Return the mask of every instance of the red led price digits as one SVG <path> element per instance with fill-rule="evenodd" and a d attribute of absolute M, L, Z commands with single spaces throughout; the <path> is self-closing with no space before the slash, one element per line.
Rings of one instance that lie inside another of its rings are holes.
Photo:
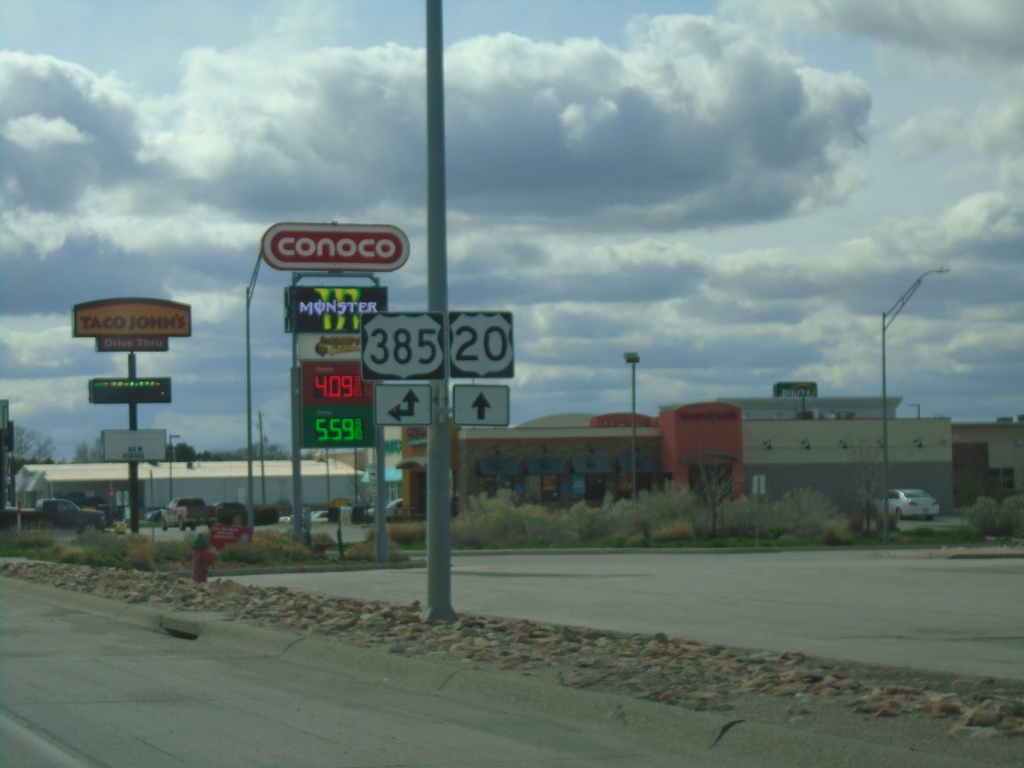
<path fill-rule="evenodd" d="M 313 384 L 314 389 L 324 400 L 348 400 L 362 398 L 363 394 L 362 380 L 359 376 L 351 375 L 315 375 Z"/>
<path fill-rule="evenodd" d="M 359 362 L 302 362 L 302 402 L 304 406 L 344 406 L 373 404 L 373 383 L 363 381 Z"/>

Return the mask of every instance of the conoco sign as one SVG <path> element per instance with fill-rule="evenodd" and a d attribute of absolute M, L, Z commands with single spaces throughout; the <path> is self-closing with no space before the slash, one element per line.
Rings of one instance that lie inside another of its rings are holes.
<path fill-rule="evenodd" d="M 274 224 L 267 230 L 261 241 L 261 256 L 272 268 L 291 271 L 344 271 L 381 272 L 398 270 L 406 261 L 409 254 L 409 241 L 404 232 L 396 227 L 386 225 L 288 223 Z"/>

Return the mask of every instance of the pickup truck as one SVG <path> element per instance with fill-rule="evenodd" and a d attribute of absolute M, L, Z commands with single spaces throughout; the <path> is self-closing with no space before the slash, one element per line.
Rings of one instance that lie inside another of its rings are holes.
<path fill-rule="evenodd" d="M 200 525 L 209 525 L 217 522 L 216 508 L 198 497 L 180 497 L 173 500 L 164 510 L 162 516 L 162 529 L 167 531 L 169 527 L 178 526 L 182 531 L 188 527 L 194 530 Z"/>
<path fill-rule="evenodd" d="M 26 528 L 46 526 L 56 528 L 71 529 L 81 532 L 89 528 L 103 529 L 105 524 L 105 516 L 103 512 L 92 510 L 83 510 L 68 499 L 40 499 L 33 509 L 5 508 L 0 516 L 0 528 L 8 528 L 16 526 L 20 514 L 21 525 Z"/>

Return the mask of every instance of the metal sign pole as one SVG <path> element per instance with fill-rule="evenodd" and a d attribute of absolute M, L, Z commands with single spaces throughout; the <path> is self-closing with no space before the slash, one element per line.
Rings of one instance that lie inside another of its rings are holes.
<path fill-rule="evenodd" d="M 443 35 L 442 0 L 426 0 L 427 180 L 427 246 L 428 311 L 441 312 L 447 319 L 448 303 L 447 278 Z M 425 620 L 455 621 L 458 617 L 451 604 L 451 553 L 450 530 L 451 502 L 450 479 L 450 437 L 448 417 L 448 378 L 446 361 L 445 377 L 432 383 L 434 418 L 428 428 L 427 504 L 427 564 L 428 578 L 426 607 L 422 615 Z M 442 337 L 446 347 L 448 332 L 446 327 Z"/>

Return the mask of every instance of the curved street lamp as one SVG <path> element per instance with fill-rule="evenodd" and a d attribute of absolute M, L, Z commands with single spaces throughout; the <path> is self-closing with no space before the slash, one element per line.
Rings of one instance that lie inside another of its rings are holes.
<path fill-rule="evenodd" d="M 637 436 L 636 413 L 636 366 L 640 360 L 638 352 L 626 352 L 623 357 L 625 362 L 631 366 L 632 390 L 631 420 L 632 428 L 631 453 L 632 487 L 632 498 L 635 506 L 637 499 Z"/>
<path fill-rule="evenodd" d="M 262 258 L 262 252 L 257 257 L 250 281 L 246 290 L 246 400 L 247 422 L 247 506 L 248 510 L 247 525 L 254 526 L 253 451 L 252 412 L 252 375 L 251 352 L 251 322 L 250 318 L 252 301 L 259 269 Z M 262 455 L 262 418 L 261 420 L 261 457 Z"/>
<path fill-rule="evenodd" d="M 904 293 L 887 312 L 882 313 L 882 385 L 883 429 L 882 498 L 883 541 L 887 543 L 889 539 L 888 479 L 888 415 L 887 392 L 886 355 L 886 330 L 906 304 L 921 284 L 924 278 L 931 274 L 941 274 L 949 272 L 949 268 L 942 267 L 924 272 Z"/>

